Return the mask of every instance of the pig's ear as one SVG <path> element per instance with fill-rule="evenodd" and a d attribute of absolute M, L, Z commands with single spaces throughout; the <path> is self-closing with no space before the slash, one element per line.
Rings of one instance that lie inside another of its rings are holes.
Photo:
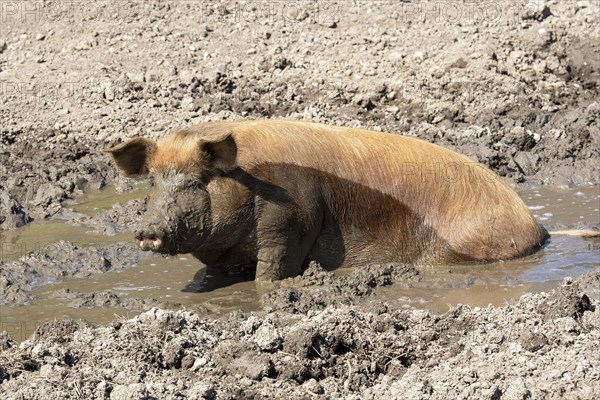
<path fill-rule="evenodd" d="M 145 176 L 148 172 L 147 161 L 156 148 L 156 142 L 150 139 L 142 138 L 135 138 L 127 142 L 106 150 L 104 151 L 111 154 L 120 171 L 127 176 Z"/>
<path fill-rule="evenodd" d="M 201 152 L 208 156 L 209 161 L 214 168 L 223 172 L 228 172 L 236 168 L 237 146 L 233 137 L 230 133 L 225 136 L 214 140 L 200 142 L 200 148 Z"/>

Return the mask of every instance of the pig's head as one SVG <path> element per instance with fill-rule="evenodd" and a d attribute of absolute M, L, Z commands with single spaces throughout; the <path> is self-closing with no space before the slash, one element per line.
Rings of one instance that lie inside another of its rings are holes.
<path fill-rule="evenodd" d="M 191 132 L 181 131 L 158 141 L 144 138 L 136 138 L 106 151 L 111 154 L 122 174 L 131 177 L 150 177 L 151 185 L 147 210 L 142 225 L 135 235 L 136 242 L 141 249 L 170 254 L 180 254 L 194 251 L 211 235 L 214 227 L 213 211 L 208 186 L 212 180 L 234 169 L 237 152 L 235 142 L 230 134 L 220 135 L 215 138 L 202 138 Z"/>

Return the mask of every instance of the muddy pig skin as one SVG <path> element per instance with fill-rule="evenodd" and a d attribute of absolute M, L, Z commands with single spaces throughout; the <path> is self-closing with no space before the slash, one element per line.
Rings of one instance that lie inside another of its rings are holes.
<path fill-rule="evenodd" d="M 227 269 L 233 266 L 256 266 L 256 280 L 274 280 L 298 275 L 309 261 L 314 260 L 328 267 L 394 262 L 419 264 L 480 263 L 513 258 L 532 253 L 543 244 L 548 234 L 534 219 L 519 196 L 491 172 L 467 157 L 413 137 L 304 122 L 266 121 L 208 122 L 176 132 L 158 141 L 136 138 L 108 150 L 122 173 L 128 176 L 150 176 L 153 185 L 142 229 L 136 233 L 136 241 L 142 249 L 171 254 L 190 253 L 208 266 Z"/>

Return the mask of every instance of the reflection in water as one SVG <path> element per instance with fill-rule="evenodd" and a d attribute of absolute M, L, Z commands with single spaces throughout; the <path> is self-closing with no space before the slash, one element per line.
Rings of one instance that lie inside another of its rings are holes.
<path fill-rule="evenodd" d="M 50 293 L 59 289 L 88 293 L 109 290 L 122 297 L 153 298 L 181 304 L 185 307 L 203 306 L 213 313 L 224 313 L 239 309 L 246 311 L 260 309 L 259 294 L 250 276 L 228 276 L 218 271 L 209 271 L 192 256 L 184 255 L 169 257 L 156 255 L 142 261 L 138 267 L 123 271 L 116 271 L 92 278 L 68 278 L 58 284 L 44 286 L 34 293 L 37 297 L 33 304 L 22 307 L 1 307 L 0 312 L 0 330 L 7 330 L 17 341 L 25 338 L 40 324 L 48 320 L 66 318 L 83 318 L 96 323 L 107 323 L 119 316 L 130 317 L 138 313 L 119 308 L 74 309 L 68 306 L 68 301 L 50 298 Z M 549 290 L 567 276 L 575 277 L 600 266 L 600 242 L 596 239 L 554 235 L 541 252 L 514 261 L 484 265 L 455 266 L 423 268 L 421 281 L 402 283 L 376 290 L 375 296 L 398 306 L 426 307 L 442 312 L 459 303 L 484 307 L 490 304 L 499 306 L 527 291 Z M 580 228 L 600 225 L 600 187 L 574 190 L 527 189 L 520 193 L 538 220 L 550 230 L 573 226 Z M 91 228 L 74 226 L 60 221 L 35 222 L 24 228 L 0 234 L 3 262 L 13 260 L 29 251 L 39 250 L 42 246 L 62 240 L 75 242 L 81 245 L 103 245 L 131 239 L 131 233 L 111 237 L 87 232 Z M 126 195 L 107 190 L 91 196 L 76 206 L 77 210 L 92 215 L 100 209 L 110 208 L 111 204 L 145 196 L 143 189 Z M 352 271 L 336 271 L 346 275 Z"/>

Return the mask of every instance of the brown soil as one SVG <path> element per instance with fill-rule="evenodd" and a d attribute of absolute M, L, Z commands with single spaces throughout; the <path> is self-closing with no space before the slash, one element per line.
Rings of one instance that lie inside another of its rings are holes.
<path fill-rule="evenodd" d="M 176 128 L 209 120 L 271 118 L 300 119 L 414 135 L 467 154 L 513 182 L 568 186 L 600 183 L 600 4 L 596 1 L 541 1 L 501 0 L 484 6 L 470 2 L 356 2 L 344 1 L 255 2 L 133 1 L 111 2 L 1 2 L 0 8 L 0 230 L 11 230 L 38 219 L 59 218 L 112 235 L 133 229 L 146 204 L 138 199 L 91 217 L 68 210 L 64 201 L 90 189 L 113 184 L 121 191 L 131 191 L 131 182 L 119 178 L 103 150 L 133 136 L 161 137 Z M 481 309 L 462 306 L 440 315 L 424 310 L 396 308 L 371 296 L 375 287 L 408 284 L 421 279 L 418 269 L 403 265 L 371 266 L 340 278 L 313 265 L 299 280 L 300 288 L 279 288 L 264 295 L 262 311 L 251 314 L 237 312 L 216 318 L 201 309 L 172 311 L 177 305 L 149 299 L 132 302 L 110 293 L 56 293 L 73 300 L 74 307 L 125 306 L 139 311 L 158 306 L 134 318 L 99 327 L 80 321 L 57 321 L 40 327 L 32 337 L 18 346 L 8 335 L 0 335 L 0 391 L 6 399 L 123 398 L 400 398 L 413 399 L 479 398 L 502 399 L 552 398 L 600 399 L 600 364 L 599 271 L 570 282 L 550 293 L 527 294 L 506 307 Z M 0 305 L 27 304 L 35 287 L 67 276 L 89 276 L 136 265 L 143 255 L 128 244 L 84 247 L 65 242 L 10 263 L 0 262 Z"/>

